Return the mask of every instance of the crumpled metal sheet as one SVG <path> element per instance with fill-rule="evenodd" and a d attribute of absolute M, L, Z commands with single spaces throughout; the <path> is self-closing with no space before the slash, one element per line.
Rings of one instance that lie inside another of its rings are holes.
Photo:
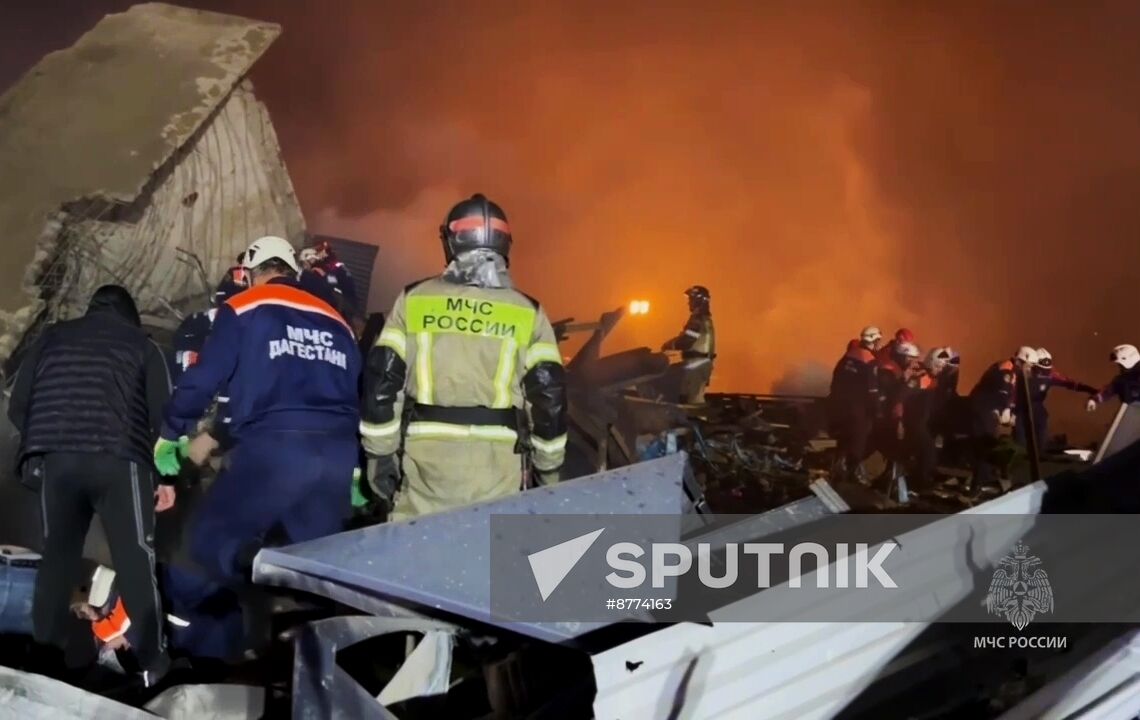
<path fill-rule="evenodd" d="M 146 704 L 145 708 L 153 714 L 168 720 L 256 720 L 263 716 L 265 703 L 265 688 L 232 684 L 195 684 L 174 686 L 164 691 Z"/>
<path fill-rule="evenodd" d="M 378 700 L 385 706 L 418 697 L 446 695 L 450 685 L 452 662 L 452 652 L 456 636 L 453 631 L 433 630 L 424 634 L 423 638 L 389 682 L 378 695 Z"/>
<path fill-rule="evenodd" d="M 397 720 L 395 716 L 338 665 L 336 655 L 339 650 L 376 636 L 396 632 L 443 633 L 449 637 L 454 630 L 447 624 L 430 620 L 351 616 L 333 618 L 310 623 L 301 628 L 295 639 L 293 690 L 293 720 Z"/>
<path fill-rule="evenodd" d="M 685 453 L 678 454 L 522 493 L 498 500 L 407 521 L 373 526 L 285 548 L 262 550 L 255 559 L 254 576 L 255 582 L 283 585 L 325 595 L 369 612 L 383 611 L 368 601 L 375 598 L 381 605 L 431 608 L 552 641 L 569 640 L 597 627 L 587 623 L 517 623 L 493 617 L 490 608 L 490 522 L 492 514 L 555 514 L 582 515 L 619 514 L 682 515 L 692 508 L 684 483 L 692 478 Z"/>
<path fill-rule="evenodd" d="M 0 666 L 0 718 L 15 720 L 153 720 L 154 715 L 85 691 L 57 680 Z"/>

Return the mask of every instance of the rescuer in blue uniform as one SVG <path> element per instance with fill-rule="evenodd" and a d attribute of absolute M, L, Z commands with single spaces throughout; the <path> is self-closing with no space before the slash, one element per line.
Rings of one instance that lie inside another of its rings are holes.
<path fill-rule="evenodd" d="M 176 330 L 173 338 L 174 364 L 172 370 L 172 379 L 175 386 L 183 373 L 196 362 L 209 335 L 220 306 L 232 297 L 249 287 L 249 271 L 240 266 L 228 270 L 216 289 L 212 299 L 212 308 L 187 316 Z M 228 446 L 228 426 L 231 422 L 228 409 L 228 396 L 223 389 L 216 398 L 213 427 L 209 431 L 211 436 L 223 446 Z"/>
<path fill-rule="evenodd" d="M 1087 411 L 1092 412 L 1096 411 L 1099 405 L 1116 396 L 1124 404 L 1140 403 L 1140 352 L 1135 345 L 1123 344 L 1115 347 L 1110 356 L 1110 360 L 1119 367 L 1119 374 L 1106 386 L 1089 400 L 1087 404 Z"/>
<path fill-rule="evenodd" d="M 280 529 L 288 542 L 299 542 L 339 532 L 350 513 L 350 484 L 357 461 L 358 381 L 362 364 L 353 332 L 334 308 L 301 289 L 296 279 L 299 269 L 292 246 L 282 238 L 262 237 L 248 248 L 244 264 L 251 270 L 253 287 L 222 304 L 198 361 L 184 373 L 166 409 L 161 437 L 155 447 L 155 465 L 163 475 L 176 475 L 186 451 L 187 439 L 219 390 L 229 384 L 232 447 L 227 464 L 203 499 L 190 531 L 190 557 L 215 576 L 232 582 L 247 579 L 253 558 L 271 529 Z"/>
<path fill-rule="evenodd" d="M 1039 362 L 1030 371 L 1028 375 L 1029 396 L 1025 397 L 1025 389 L 1022 383 L 1018 383 L 1017 392 L 1016 421 L 1014 427 L 1014 438 L 1019 445 L 1027 445 L 1026 435 L 1029 425 L 1027 411 L 1031 409 L 1038 453 L 1045 453 L 1049 438 L 1048 428 L 1049 422 L 1049 415 L 1046 404 L 1049 392 L 1054 387 L 1058 387 L 1084 393 L 1091 397 L 1097 393 L 1097 388 L 1077 381 L 1063 374 L 1054 367 L 1052 354 L 1045 347 L 1037 348 Z"/>

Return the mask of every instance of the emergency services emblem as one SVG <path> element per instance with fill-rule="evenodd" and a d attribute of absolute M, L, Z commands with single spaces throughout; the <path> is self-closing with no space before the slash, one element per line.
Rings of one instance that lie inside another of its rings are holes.
<path fill-rule="evenodd" d="M 1054 610 L 1053 592 L 1046 572 L 1041 567 L 1041 559 L 1029 554 L 1029 548 L 1019 540 L 1013 551 L 1000 561 L 992 579 L 986 601 L 987 611 L 995 616 L 1004 617 L 1020 631 L 1024 629 L 1039 614 L 1048 614 Z"/>

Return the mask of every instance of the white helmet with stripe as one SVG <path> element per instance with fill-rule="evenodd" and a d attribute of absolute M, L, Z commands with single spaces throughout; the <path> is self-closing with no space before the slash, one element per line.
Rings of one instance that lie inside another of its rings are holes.
<path fill-rule="evenodd" d="M 867 326 L 861 331 L 860 338 L 861 343 L 866 346 L 871 346 L 878 342 L 882 339 L 882 334 L 878 327 L 872 326 Z"/>
<path fill-rule="evenodd" d="M 951 362 L 951 352 L 950 348 L 942 347 L 931 349 L 925 360 L 925 367 L 933 374 L 938 374 Z"/>
<path fill-rule="evenodd" d="M 895 346 L 894 352 L 901 358 L 911 359 L 912 360 L 920 357 L 920 350 L 916 344 L 911 342 L 898 342 Z"/>
<path fill-rule="evenodd" d="M 1045 347 L 1037 348 L 1038 362 L 1038 366 L 1047 369 L 1052 368 L 1053 364 L 1053 359 L 1051 354 Z"/>
<path fill-rule="evenodd" d="M 1022 346 L 1016 351 L 1015 359 L 1023 363 L 1028 366 L 1033 366 L 1037 365 L 1039 359 L 1037 350 L 1028 346 Z"/>
<path fill-rule="evenodd" d="M 254 241 L 247 249 L 243 261 L 243 266 L 247 268 L 255 268 L 265 262 L 274 259 L 280 260 L 287 264 L 294 272 L 301 272 L 297 261 L 295 248 L 286 240 L 276 236 L 264 236 Z"/>
<path fill-rule="evenodd" d="M 1135 345 L 1127 344 L 1122 344 L 1114 348 L 1110 357 L 1111 361 L 1126 370 L 1135 367 L 1140 360 L 1140 352 Z"/>

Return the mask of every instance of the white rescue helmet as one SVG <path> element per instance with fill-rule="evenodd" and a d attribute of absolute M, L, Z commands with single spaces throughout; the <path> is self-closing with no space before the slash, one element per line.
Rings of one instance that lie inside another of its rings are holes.
<path fill-rule="evenodd" d="M 957 367 L 960 365 L 960 353 L 952 347 L 948 346 L 943 349 L 948 356 L 947 363 L 952 366 Z"/>
<path fill-rule="evenodd" d="M 920 350 L 916 344 L 909 342 L 899 342 L 896 343 L 894 352 L 901 358 L 911 359 L 912 360 L 920 357 Z"/>
<path fill-rule="evenodd" d="M 302 264 L 314 264 L 320 260 L 318 249 L 310 247 L 302 249 L 299 255 L 299 259 Z"/>
<path fill-rule="evenodd" d="M 860 337 L 860 341 L 865 344 L 872 344 L 882 339 L 882 334 L 878 327 L 872 326 L 866 326 L 861 332 Z"/>
<path fill-rule="evenodd" d="M 283 261 L 295 272 L 300 272 L 295 249 L 287 240 L 276 236 L 264 236 L 256 240 L 248 247 L 243 260 L 243 266 L 252 269 L 271 259 L 277 259 Z"/>
<path fill-rule="evenodd" d="M 1017 351 L 1015 355 L 1015 359 L 1028 366 L 1035 366 L 1039 361 L 1037 350 L 1028 346 L 1022 346 Z"/>
<path fill-rule="evenodd" d="M 1045 347 L 1041 347 L 1037 348 L 1038 362 L 1037 361 L 1038 366 L 1047 369 L 1053 368 L 1053 359 L 1051 354 Z"/>
<path fill-rule="evenodd" d="M 1110 360 L 1124 369 L 1129 370 L 1136 366 L 1140 360 L 1140 352 L 1135 345 L 1127 344 L 1123 344 L 1115 347 L 1111 353 Z"/>
<path fill-rule="evenodd" d="M 933 374 L 938 374 L 944 370 L 952 361 L 951 349 L 947 347 L 939 347 L 931 350 L 928 354 L 925 360 L 925 367 Z"/>

